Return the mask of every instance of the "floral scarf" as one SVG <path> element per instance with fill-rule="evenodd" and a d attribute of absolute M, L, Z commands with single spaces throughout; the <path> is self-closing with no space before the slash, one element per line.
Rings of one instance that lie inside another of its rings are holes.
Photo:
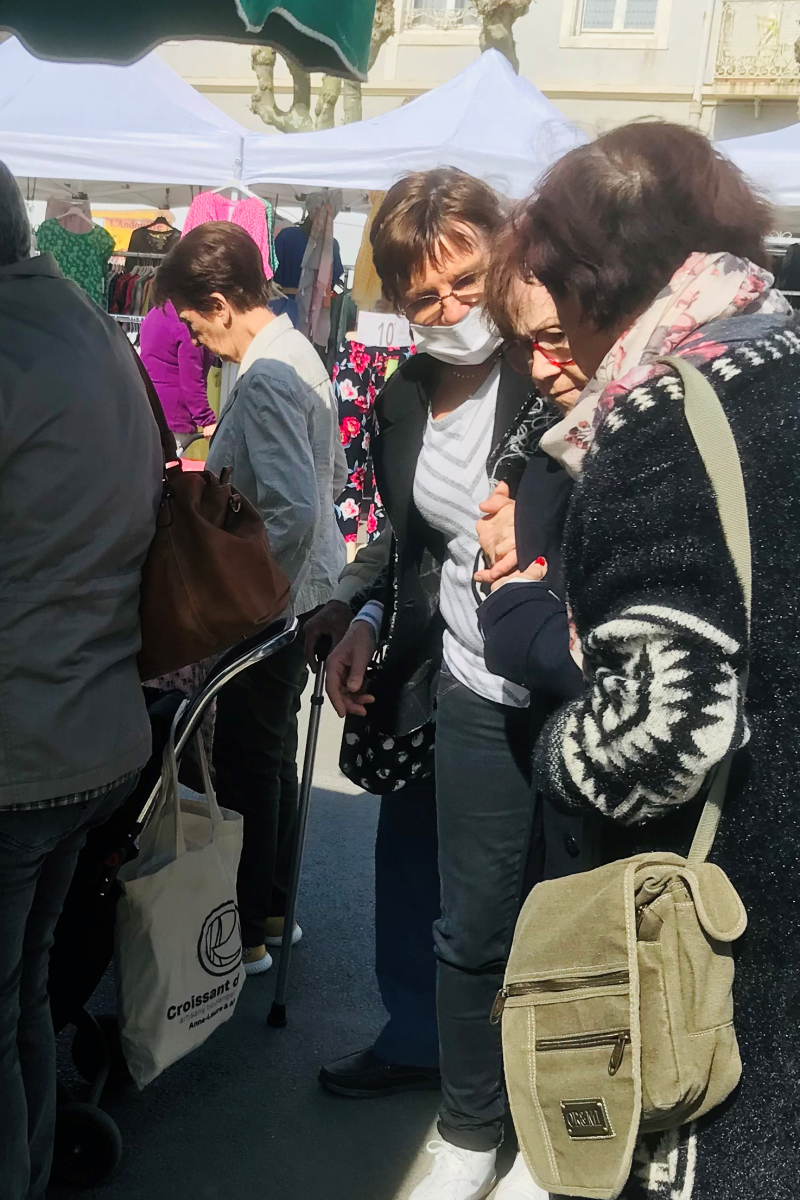
<path fill-rule="evenodd" d="M 545 433 L 541 440 L 542 449 L 561 464 L 571 476 L 578 477 L 600 421 L 613 405 L 616 396 L 644 383 L 657 370 L 656 359 L 671 354 L 700 327 L 716 320 L 742 314 L 792 313 L 791 306 L 779 292 L 773 289 L 774 276 L 748 260 L 723 252 L 691 254 L 650 306 L 613 346 L 569 415 Z"/>

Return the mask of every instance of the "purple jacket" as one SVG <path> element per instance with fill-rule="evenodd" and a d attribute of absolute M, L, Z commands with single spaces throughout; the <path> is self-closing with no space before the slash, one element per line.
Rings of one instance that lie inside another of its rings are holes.
<path fill-rule="evenodd" d="M 217 419 L 207 400 L 206 379 L 213 358 L 208 351 L 194 346 L 188 329 L 180 320 L 172 303 L 168 302 L 164 308 L 154 308 L 147 315 L 142 323 L 140 336 L 141 358 L 153 382 L 165 413 L 169 428 L 178 433 L 192 433 L 199 429 L 215 423 Z"/>

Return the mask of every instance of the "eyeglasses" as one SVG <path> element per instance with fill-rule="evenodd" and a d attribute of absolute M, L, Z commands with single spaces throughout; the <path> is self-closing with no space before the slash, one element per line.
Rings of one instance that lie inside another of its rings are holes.
<path fill-rule="evenodd" d="M 534 356 L 537 351 L 552 365 L 560 367 L 573 365 L 575 361 L 565 335 L 560 329 L 541 331 L 535 338 L 517 340 L 508 344 L 505 355 L 510 365 L 521 374 L 530 375 L 533 367 Z"/>
<path fill-rule="evenodd" d="M 453 285 L 452 290 L 444 295 L 433 293 L 418 297 L 408 303 L 402 311 L 411 324 L 434 325 L 439 323 L 444 313 L 444 302 L 451 297 L 461 304 L 470 307 L 477 305 L 483 298 L 485 287 L 486 272 L 475 272 L 462 277 Z"/>

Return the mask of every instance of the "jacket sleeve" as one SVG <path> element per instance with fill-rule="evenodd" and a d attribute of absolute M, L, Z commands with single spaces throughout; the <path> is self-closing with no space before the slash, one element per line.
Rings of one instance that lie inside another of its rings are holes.
<path fill-rule="evenodd" d="M 507 583 L 489 596 L 478 609 L 478 620 L 485 639 L 485 662 L 490 671 L 532 691 L 542 692 L 565 700 L 574 699 L 583 692 L 583 675 L 570 654 L 568 617 L 565 604 L 548 588 L 546 582 L 521 581 Z"/>
<path fill-rule="evenodd" d="M 358 614 L 367 603 L 376 602 L 385 605 L 389 602 L 391 583 L 390 566 L 388 563 L 371 582 L 366 584 L 353 595 L 350 601 L 350 606 L 354 615 Z"/>
<path fill-rule="evenodd" d="M 320 515 L 318 491 L 304 395 L 277 369 L 281 364 L 269 362 L 274 371 L 256 374 L 249 380 L 245 395 L 244 427 L 248 450 L 257 485 L 257 505 L 266 525 L 271 548 L 278 564 L 295 587 L 301 582 L 310 556 L 314 533 Z"/>
<path fill-rule="evenodd" d="M 339 578 L 339 582 L 333 598 L 348 605 L 356 595 L 373 584 L 389 562 L 391 549 L 392 532 L 387 523 L 379 537 L 361 547 L 353 560 L 346 565 Z"/>
<path fill-rule="evenodd" d="M 587 691 L 552 717 L 537 746 L 537 756 L 553 799 L 570 808 L 591 807 L 627 825 L 658 817 L 697 796 L 710 770 L 747 737 L 737 678 L 746 661 L 747 626 L 742 592 L 723 538 L 716 502 L 704 466 L 684 419 L 681 382 L 671 372 L 616 398 L 597 432 L 593 452 L 587 455 L 567 533 L 568 588 L 573 615 L 583 649 Z"/>
<path fill-rule="evenodd" d="M 181 392 L 194 422 L 200 428 L 215 424 L 218 419 L 208 404 L 204 366 L 204 350 L 194 345 L 187 330 L 182 333 L 178 348 L 178 367 Z"/>

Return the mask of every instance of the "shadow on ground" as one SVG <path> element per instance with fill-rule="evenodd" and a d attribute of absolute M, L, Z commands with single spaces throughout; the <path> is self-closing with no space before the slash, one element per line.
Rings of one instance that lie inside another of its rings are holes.
<path fill-rule="evenodd" d="M 104 1105 L 119 1124 L 125 1144 L 124 1160 L 112 1181 L 102 1188 L 78 1192 L 53 1187 L 47 1195 L 55 1200 L 251 1200 L 401 1200 L 410 1191 L 409 1172 L 419 1178 L 418 1157 L 429 1135 L 439 1098 L 435 1093 L 416 1093 L 375 1101 L 353 1101 L 329 1096 L 318 1087 L 316 1076 L 320 1063 L 370 1044 L 384 1020 L 373 972 L 373 850 L 378 807 L 373 797 L 317 789 L 313 799 L 300 912 L 305 938 L 294 954 L 288 1029 L 276 1032 L 265 1025 L 274 985 L 274 973 L 247 981 L 233 1019 L 195 1053 L 173 1067 L 140 1094 L 133 1088 L 109 1097 Z M 91 1006 L 99 1011 L 113 1007 L 111 985 L 106 981 Z M 61 1071 L 68 1071 L 67 1045 L 60 1045 Z"/>

